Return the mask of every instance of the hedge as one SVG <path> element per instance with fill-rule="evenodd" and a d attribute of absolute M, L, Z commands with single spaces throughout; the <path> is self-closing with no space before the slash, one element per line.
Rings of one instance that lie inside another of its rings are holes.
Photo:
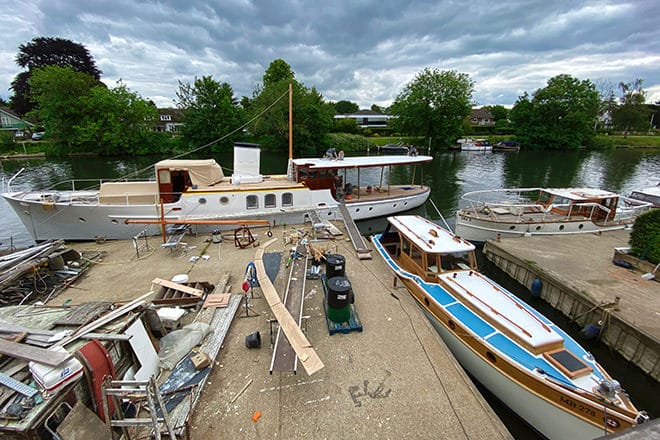
<path fill-rule="evenodd" d="M 653 264 L 658 264 L 660 261 L 660 209 L 653 209 L 638 216 L 634 222 L 633 229 L 630 236 L 629 243 L 631 247 L 631 254 L 639 258 L 647 261 Z"/>

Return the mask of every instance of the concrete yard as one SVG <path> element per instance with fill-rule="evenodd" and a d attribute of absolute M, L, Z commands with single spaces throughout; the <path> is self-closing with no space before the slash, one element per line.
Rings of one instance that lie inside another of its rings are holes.
<path fill-rule="evenodd" d="M 486 242 L 483 252 L 485 256 L 512 277 L 529 288 L 536 277 L 543 281 L 542 297 L 553 306 L 582 325 L 601 321 L 605 324 L 601 336 L 602 340 L 655 379 L 660 381 L 660 283 L 642 278 L 645 271 L 625 268 L 613 264 L 614 248 L 628 246 L 629 231 L 622 230 L 598 234 L 576 234 L 568 236 L 535 236 Z M 656 275 L 660 278 L 660 270 Z"/>
<path fill-rule="evenodd" d="M 363 332 L 329 335 L 323 305 L 323 289 L 319 280 L 308 280 L 303 315 L 308 316 L 305 333 L 326 367 L 309 377 L 300 364 L 297 372 L 269 373 L 272 350 L 270 346 L 269 321 L 273 316 L 259 289 L 255 287 L 248 318 L 243 302 L 239 307 L 190 422 L 190 439 L 278 438 L 285 439 L 447 438 L 452 439 L 507 439 L 511 436 L 446 348 L 405 289 L 393 288 L 393 276 L 376 254 L 371 260 L 358 260 L 351 244 L 343 235 L 336 240 L 315 243 L 316 247 L 346 256 L 346 270 L 355 294 L 355 306 L 364 328 Z M 188 251 L 160 249 L 158 236 L 148 240 L 153 250 L 142 249 L 138 261 L 132 242 L 81 243 L 72 246 L 79 250 L 104 252 L 103 262 L 93 265 L 85 276 L 51 302 L 57 305 L 70 298 L 73 304 L 96 300 L 129 301 L 149 291 L 154 278 L 170 279 L 177 274 L 188 274 L 191 281 L 206 281 L 216 284 L 227 270 L 231 273 L 231 293 L 240 294 L 247 264 L 254 260 L 256 248 L 237 249 L 232 239 L 215 244 L 209 235 L 185 236 Z M 279 293 L 285 289 L 288 273 L 286 264 L 291 246 L 283 241 L 291 232 L 276 227 L 272 232 L 277 239 L 265 252 L 282 252 L 282 263 L 274 284 Z M 260 349 L 246 347 L 245 337 L 260 331 L 262 344 Z M 261 243 L 267 240 L 264 229 L 257 229 Z M 191 262 L 190 256 L 210 256 Z"/>

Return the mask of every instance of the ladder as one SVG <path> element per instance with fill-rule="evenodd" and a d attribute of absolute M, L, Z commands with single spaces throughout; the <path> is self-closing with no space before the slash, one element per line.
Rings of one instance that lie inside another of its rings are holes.
<path fill-rule="evenodd" d="M 125 438 L 130 439 L 127 427 L 151 426 L 152 430 L 152 434 L 156 440 L 161 440 L 161 431 L 160 427 L 163 422 L 167 429 L 170 439 L 177 439 L 174 428 L 171 422 L 161 394 L 153 376 L 147 381 L 124 381 L 114 380 L 109 376 L 104 380 L 101 391 L 106 424 L 112 428 L 117 427 L 121 428 Z M 118 398 L 146 401 L 149 418 L 142 417 L 124 418 Z M 108 397 L 112 397 L 115 404 L 117 419 L 111 419 L 108 407 Z M 162 413 L 162 418 L 158 418 L 157 403 Z"/>

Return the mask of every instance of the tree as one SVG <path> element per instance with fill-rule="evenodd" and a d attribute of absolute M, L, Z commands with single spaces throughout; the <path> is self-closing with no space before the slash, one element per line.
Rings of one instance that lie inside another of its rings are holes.
<path fill-rule="evenodd" d="M 619 99 L 620 105 L 615 108 L 612 115 L 613 122 L 615 127 L 624 132 L 625 139 L 631 130 L 640 131 L 646 131 L 649 127 L 648 125 L 649 109 L 645 106 L 646 92 L 642 89 L 643 79 L 637 79 L 632 83 L 619 82 L 619 88 L 622 96 Z"/>
<path fill-rule="evenodd" d="M 46 136 L 58 147 L 68 146 L 70 150 L 73 145 L 77 143 L 76 131 L 75 126 L 84 116 L 81 98 L 87 95 L 93 86 L 97 86 L 97 81 L 93 76 L 80 72 L 75 71 L 70 67 L 63 67 L 51 65 L 33 70 L 29 83 L 32 98 L 37 106 L 29 115 L 36 118 L 45 127 Z"/>
<path fill-rule="evenodd" d="M 359 111 L 359 107 L 358 104 L 349 101 L 343 100 L 337 102 L 334 104 L 335 110 L 335 114 L 350 114 Z"/>
<path fill-rule="evenodd" d="M 387 110 L 381 107 L 376 104 L 371 104 L 373 105 L 369 108 L 373 111 L 380 113 L 385 114 Z"/>
<path fill-rule="evenodd" d="M 333 124 L 334 106 L 325 102 L 321 94 L 314 88 L 309 89 L 294 79 L 294 75 L 289 66 L 282 59 L 274 60 L 264 76 L 264 83 L 255 89 L 249 112 L 250 119 L 256 118 L 251 127 L 251 131 L 270 147 L 285 151 L 288 147 L 289 129 L 288 92 L 289 84 L 292 84 L 293 100 L 293 148 L 296 153 L 316 153 L 317 146 L 321 145 L 324 137 L 329 131 Z M 273 71 L 290 73 L 285 75 L 274 75 Z M 280 81 L 272 81 L 276 77 L 280 77 Z"/>
<path fill-rule="evenodd" d="M 155 124 L 158 113 L 153 103 L 143 99 L 136 93 L 131 91 L 123 83 L 119 82 L 116 88 L 110 89 L 100 86 L 93 87 L 86 96 L 80 98 L 82 106 L 82 116 L 75 127 L 78 142 L 90 142 L 95 144 L 99 151 L 104 150 L 106 155 L 114 155 L 130 153 L 144 154 L 152 151 L 144 151 L 146 143 L 145 138 Z"/>
<path fill-rule="evenodd" d="M 265 87 L 279 83 L 283 81 L 295 81 L 295 75 L 291 68 L 291 66 L 282 59 L 277 59 L 272 61 L 263 76 L 263 87 Z"/>
<path fill-rule="evenodd" d="M 495 122 L 508 119 L 509 114 L 509 110 L 503 106 L 501 105 L 495 105 L 493 106 L 484 106 L 484 108 L 488 109 L 491 113 Z"/>
<path fill-rule="evenodd" d="M 201 146 L 216 140 L 231 133 L 241 127 L 245 122 L 244 111 L 234 96 L 233 88 L 227 83 L 220 83 L 208 75 L 201 78 L 195 78 L 193 84 L 179 82 L 179 89 L 176 93 L 178 107 L 182 110 L 184 118 L 184 125 L 181 131 L 188 144 L 195 147 Z M 213 146 L 212 150 L 230 149 L 234 141 L 239 137 L 241 133 L 235 133 Z"/>
<path fill-rule="evenodd" d="M 393 128 L 402 133 L 414 136 L 425 136 L 432 139 L 434 143 L 442 142 L 448 144 L 453 142 L 462 132 L 464 119 L 471 114 L 471 101 L 474 88 L 474 84 L 467 74 L 451 71 L 441 71 L 437 69 L 426 68 L 411 81 L 397 97 L 390 108 L 390 113 L 397 117 L 392 120 Z"/>
<path fill-rule="evenodd" d="M 15 61 L 19 66 L 28 70 L 18 74 L 11 85 L 14 95 L 11 101 L 13 110 L 22 116 L 34 108 L 30 90 L 30 79 L 36 69 L 52 65 L 63 67 L 71 67 L 74 71 L 88 74 L 98 81 L 102 72 L 97 68 L 95 62 L 87 49 L 82 45 L 66 39 L 49 37 L 37 37 L 28 43 L 20 45 Z"/>
<path fill-rule="evenodd" d="M 527 93 L 519 97 L 510 114 L 516 137 L 521 143 L 529 148 L 549 148 L 558 149 L 569 148 L 576 149 L 585 144 L 594 136 L 594 127 L 598 115 L 599 103 L 598 93 L 590 80 L 579 80 L 569 75 L 563 74 L 550 79 L 545 88 L 537 90 L 531 99 Z"/>

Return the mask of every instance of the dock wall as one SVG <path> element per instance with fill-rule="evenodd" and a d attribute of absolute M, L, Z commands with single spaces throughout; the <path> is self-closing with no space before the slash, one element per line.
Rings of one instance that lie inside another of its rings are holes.
<path fill-rule="evenodd" d="M 532 262 L 525 261 L 511 254 L 494 243 L 489 241 L 484 245 L 483 253 L 486 258 L 525 287 L 531 290 L 532 282 L 538 277 L 542 282 L 541 297 L 553 307 L 582 326 L 604 319 L 606 324 L 600 334 L 600 340 L 655 379 L 660 382 L 660 344 L 658 340 L 617 315 L 616 312 L 608 313 L 614 306 L 597 301 L 587 292 L 578 290 L 572 287 L 567 280 L 562 280 L 554 274 L 545 271 Z"/>

